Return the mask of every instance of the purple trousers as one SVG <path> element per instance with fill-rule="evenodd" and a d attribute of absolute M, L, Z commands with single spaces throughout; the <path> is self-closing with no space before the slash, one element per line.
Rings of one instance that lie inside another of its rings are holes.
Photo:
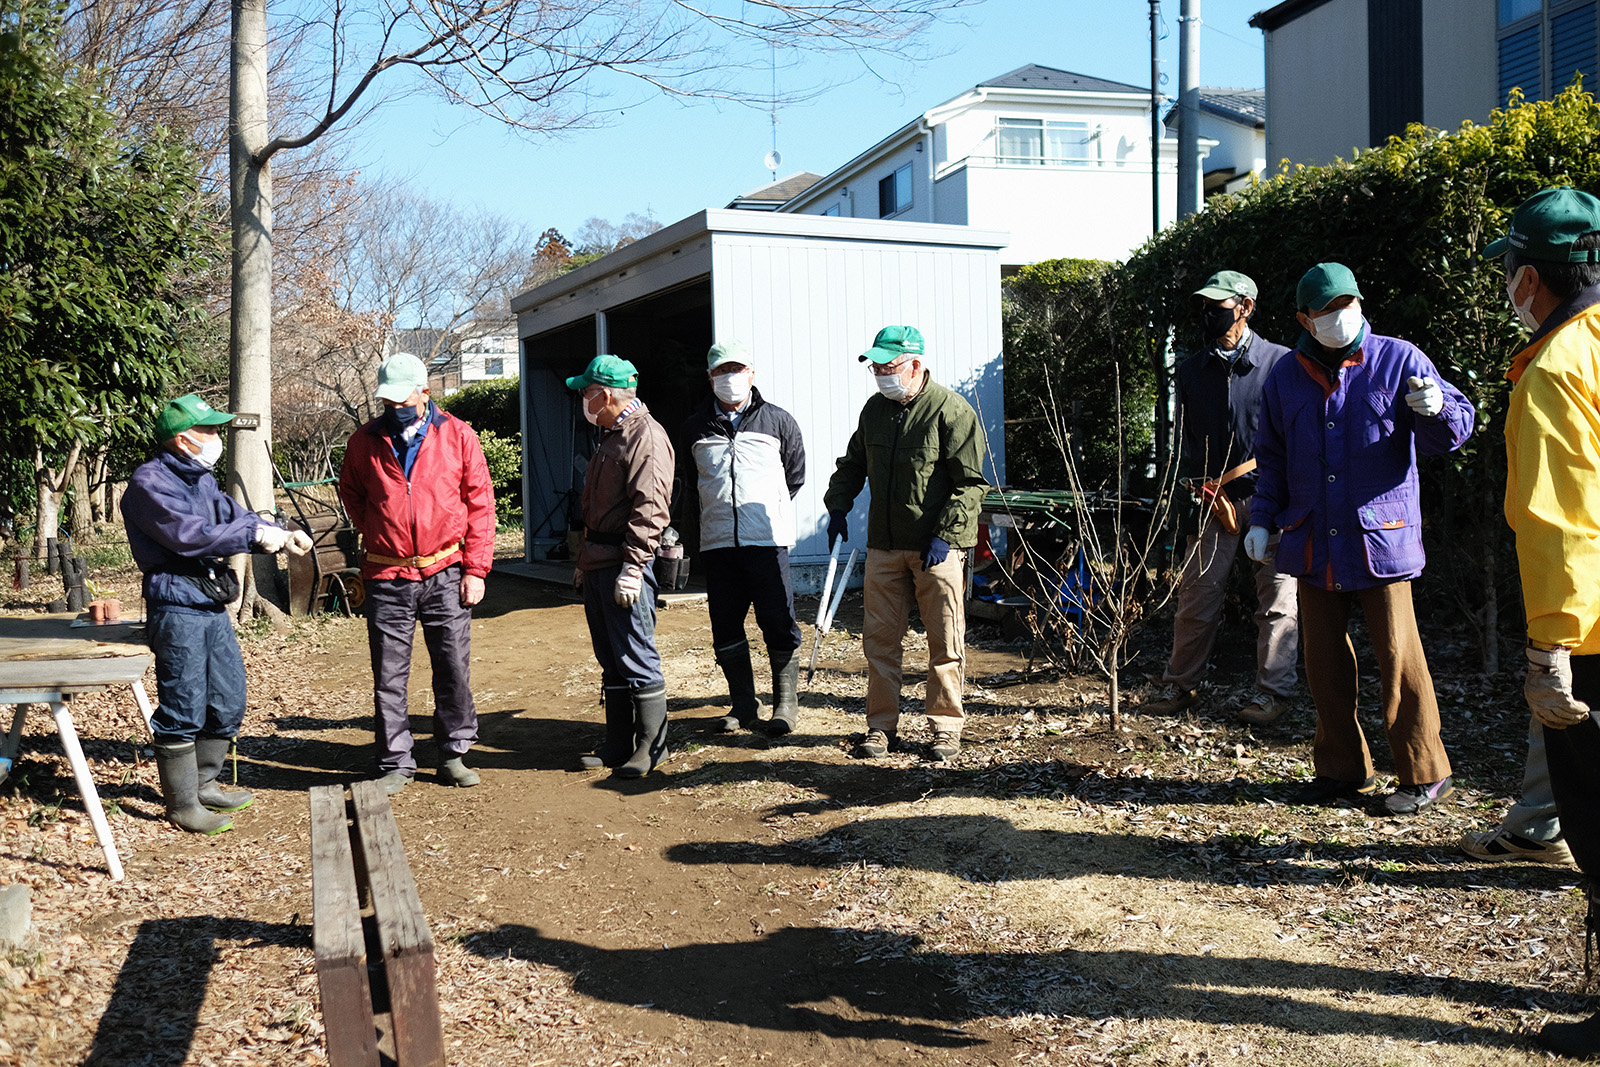
<path fill-rule="evenodd" d="M 413 775 L 417 767 L 408 711 L 408 685 L 416 625 L 420 622 L 432 669 L 434 702 L 433 727 L 439 762 L 465 754 L 478 738 L 477 717 L 469 679 L 471 609 L 461 603 L 460 591 L 463 569 L 458 563 L 421 580 L 366 580 L 366 610 L 374 687 L 375 729 L 379 775 L 397 771 Z"/>

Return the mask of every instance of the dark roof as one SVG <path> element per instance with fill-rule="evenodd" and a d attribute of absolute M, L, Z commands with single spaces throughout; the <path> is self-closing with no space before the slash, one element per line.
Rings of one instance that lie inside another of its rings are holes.
<path fill-rule="evenodd" d="M 745 201 L 775 201 L 784 202 L 803 192 L 822 179 L 822 176 L 808 171 L 802 171 L 741 195 L 736 200 Z"/>
<path fill-rule="evenodd" d="M 1250 26 L 1266 31 L 1272 31 L 1304 15 L 1330 1 L 1328 0 L 1287 0 L 1258 13 L 1249 20 Z"/>
<path fill-rule="evenodd" d="M 1199 106 L 1202 111 L 1249 126 L 1264 126 L 1266 115 L 1266 97 L 1264 89 L 1251 89 L 1208 87 L 1199 87 Z M 1178 107 L 1174 106 L 1166 114 L 1164 120 L 1169 127 L 1176 127 Z"/>
<path fill-rule="evenodd" d="M 1079 74 L 1035 64 L 1029 64 L 993 79 L 980 83 L 978 87 L 1035 89 L 1065 91 L 1149 94 L 1149 86 L 1137 86 Z"/>

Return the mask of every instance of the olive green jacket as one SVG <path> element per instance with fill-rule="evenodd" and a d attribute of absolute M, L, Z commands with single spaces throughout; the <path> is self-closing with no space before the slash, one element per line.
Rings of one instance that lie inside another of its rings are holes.
<path fill-rule="evenodd" d="M 923 388 L 908 405 L 877 395 L 868 399 L 861 412 L 858 427 L 838 463 L 823 500 L 828 512 L 848 513 L 865 483 L 871 487 L 867 541 L 869 549 L 922 551 L 935 535 L 956 548 L 967 549 L 977 544 L 977 516 L 987 483 L 981 469 L 986 439 L 974 410 L 962 397 L 927 377 Z"/>

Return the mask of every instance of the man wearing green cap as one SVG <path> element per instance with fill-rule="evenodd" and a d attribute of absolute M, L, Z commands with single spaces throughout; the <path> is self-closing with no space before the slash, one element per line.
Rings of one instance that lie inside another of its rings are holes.
<path fill-rule="evenodd" d="M 869 664 L 866 737 L 852 752 L 858 758 L 880 758 L 896 746 L 904 643 L 911 605 L 917 604 L 927 633 L 929 660 L 925 708 L 934 737 L 928 755 L 938 762 L 957 756 L 963 727 L 965 552 L 977 543 L 977 515 L 987 483 L 982 470 L 986 439 L 974 410 L 963 398 L 933 380 L 926 366 L 924 338 L 914 326 L 885 326 L 860 360 L 869 363 L 878 395 L 870 397 L 825 493 L 829 543 L 848 538 L 847 516 L 864 484 L 870 487 L 864 590 L 863 650 Z"/>
<path fill-rule="evenodd" d="M 788 412 L 767 400 L 754 385 L 754 358 L 745 342 L 733 338 L 710 346 L 707 361 L 712 393 L 679 428 L 677 453 L 686 482 L 698 486 L 699 561 L 705 577 L 715 657 L 728 683 L 731 709 L 717 724 L 725 732 L 751 728 L 758 722 L 759 703 L 745 624 L 752 607 L 766 646 L 772 674 L 773 713 L 765 728 L 775 736 L 792 732 L 798 717 L 798 651 L 803 637 L 794 615 L 789 552 L 795 541 L 793 498 L 805 482 L 805 452 L 798 424 Z"/>
<path fill-rule="evenodd" d="M 479 784 L 480 775 L 463 760 L 478 736 L 476 708 L 470 685 L 472 607 L 482 600 L 492 563 L 496 523 L 493 490 L 480 441 L 469 425 L 441 410 L 430 400 L 426 366 L 413 354 L 399 352 L 380 364 L 375 394 L 384 412 L 351 435 L 340 472 L 339 493 L 354 526 L 361 532 L 364 551 L 362 574 L 374 688 L 376 767 L 386 792 L 393 796 L 408 786 L 417 771 L 410 726 L 408 688 L 415 632 L 420 622 L 432 669 L 437 782 L 466 788 Z"/>
<path fill-rule="evenodd" d="M 252 804 L 249 791 L 222 789 L 219 779 L 246 710 L 246 676 L 228 605 L 240 595 L 240 584 L 226 562 L 229 556 L 255 551 L 274 553 L 287 549 L 302 554 L 312 546 L 304 532 L 290 533 L 242 507 L 219 489 L 212 471 L 224 448 L 219 430 L 234 416 L 213 409 L 198 395 L 188 394 L 167 403 L 155 422 L 156 456 L 135 470 L 120 505 L 132 554 L 142 573 L 147 635 L 156 660 L 157 704 L 151 725 L 167 818 L 183 830 L 214 835 L 232 828 L 231 814 Z"/>
<path fill-rule="evenodd" d="M 606 725 L 605 740 L 579 764 L 584 769 L 612 768 L 617 777 L 638 778 L 648 774 L 665 756 L 668 725 L 665 682 L 655 641 L 655 553 L 668 522 L 675 461 L 671 441 L 637 395 L 638 371 L 631 362 L 607 353 L 594 358 L 583 372 L 565 380 L 576 393 L 585 419 L 599 429 L 599 442 L 589 461 L 580 506 L 584 529 L 577 556 L 574 583 L 582 591 L 593 650 L 601 667 Z"/>
<path fill-rule="evenodd" d="M 1530 736 L 1529 777 L 1536 775 L 1536 758 L 1543 755 L 1564 841 L 1591 885 L 1600 874 L 1600 832 L 1593 817 L 1600 808 L 1600 730 L 1591 711 L 1600 700 L 1600 380 L 1600 198 L 1564 186 L 1538 192 L 1514 212 L 1508 235 L 1487 247 L 1485 257 L 1504 257 L 1507 296 L 1519 320 L 1533 335 L 1512 362 L 1506 376 L 1514 383 L 1505 424 L 1508 464 L 1505 515 L 1514 532 L 1522 582 L 1527 631 L 1525 695 L 1535 720 Z M 1578 1023 L 1548 1023 L 1537 1037 L 1543 1047 L 1569 1057 L 1600 1057 L 1599 1013 Z"/>
<path fill-rule="evenodd" d="M 1380 702 L 1399 785 L 1382 803 L 1389 814 L 1408 815 L 1427 810 L 1453 793 L 1450 762 L 1441 741 L 1437 700 L 1415 620 L 1410 583 L 1424 570 L 1417 455 L 1441 455 L 1459 448 L 1473 430 L 1475 409 L 1420 350 L 1403 340 L 1374 334 L 1362 314 L 1362 295 L 1350 270 L 1339 263 L 1318 263 L 1297 284 L 1298 319 L 1304 329 L 1293 358 L 1281 360 L 1267 381 L 1257 442 L 1258 476 L 1245 550 L 1258 563 L 1268 558 L 1271 533 L 1282 533 L 1274 558 L 1279 572 L 1297 578 L 1307 679 L 1317 711 L 1313 780 L 1300 792 L 1301 803 L 1346 802 L 1371 795 L 1377 787 L 1372 758 L 1357 718 L 1358 666 L 1347 628 L 1357 604 L 1364 615 L 1381 675 Z"/>
<path fill-rule="evenodd" d="M 1247 516 L 1255 484 L 1254 444 L 1259 424 L 1262 389 L 1272 369 L 1291 350 L 1260 337 L 1249 326 L 1258 289 L 1251 278 L 1233 270 L 1213 274 L 1195 294 L 1205 345 L 1178 365 L 1177 382 L 1183 472 L 1203 506 L 1196 532 L 1190 534 L 1180 582 L 1171 656 L 1161 680 L 1173 694 L 1144 706 L 1152 714 L 1172 714 L 1194 705 L 1216 640 L 1228 580 L 1243 532 L 1237 517 Z M 1257 673 L 1255 697 L 1237 713 L 1241 721 L 1262 726 L 1281 716 L 1296 680 L 1297 612 L 1295 580 L 1279 573 L 1270 561 L 1255 564 Z"/>

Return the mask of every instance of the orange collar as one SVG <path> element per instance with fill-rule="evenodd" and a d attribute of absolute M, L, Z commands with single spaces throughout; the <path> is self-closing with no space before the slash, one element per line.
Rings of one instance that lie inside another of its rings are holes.
<path fill-rule="evenodd" d="M 1518 352 L 1507 370 L 1505 377 L 1513 383 L 1518 382 L 1527 368 L 1554 336 L 1572 324 L 1586 318 L 1591 319 L 1600 318 L 1600 304 L 1594 304 L 1575 315 Z"/>

